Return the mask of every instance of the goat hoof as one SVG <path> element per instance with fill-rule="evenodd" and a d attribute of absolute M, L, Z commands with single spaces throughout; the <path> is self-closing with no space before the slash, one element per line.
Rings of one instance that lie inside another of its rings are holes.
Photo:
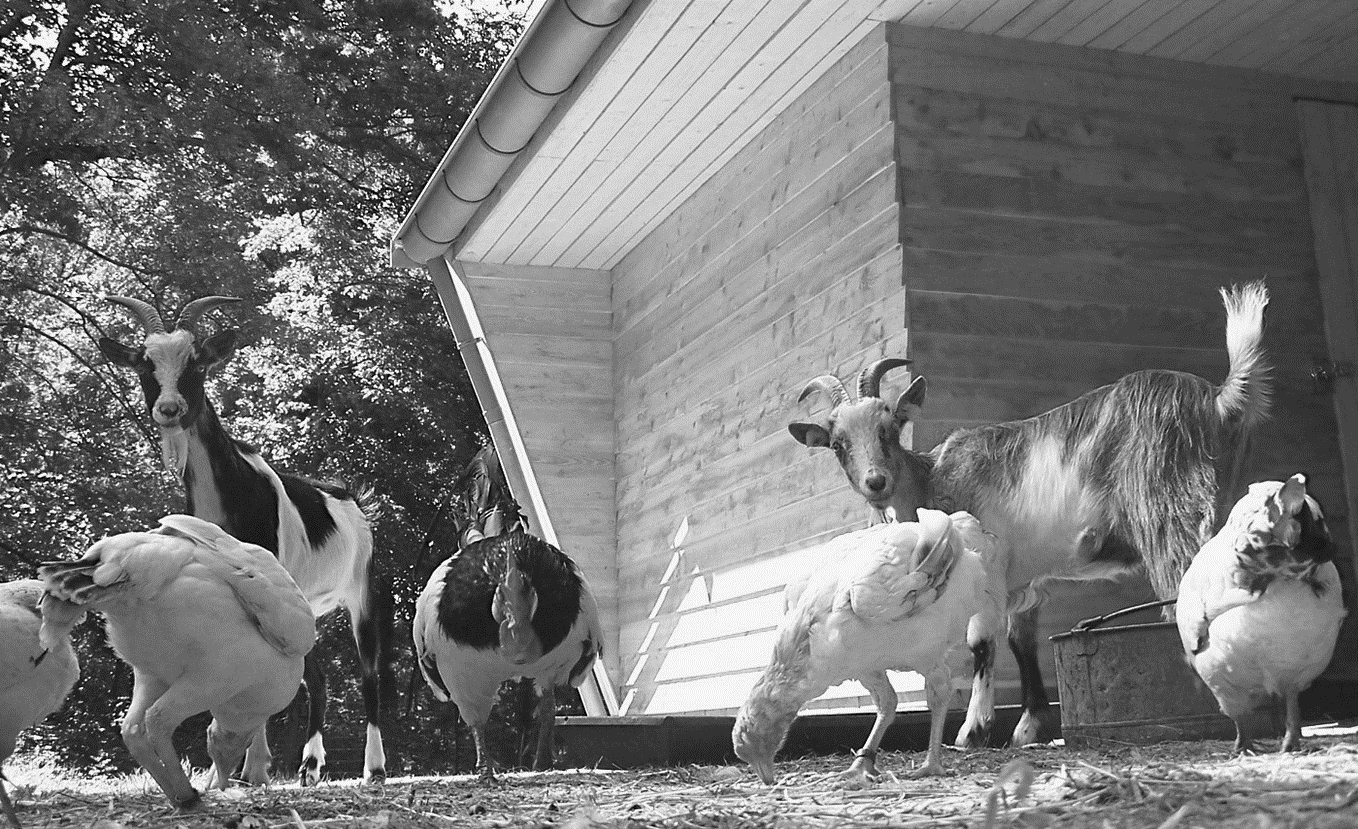
<path fill-rule="evenodd" d="M 181 811 L 190 811 L 199 808 L 202 804 L 202 795 L 196 790 L 191 790 L 191 794 L 178 800 L 175 804 L 176 808 Z"/>
<path fill-rule="evenodd" d="M 957 736 L 954 744 L 956 748 L 966 750 L 973 750 L 987 747 L 990 742 L 990 737 L 992 730 L 992 725 L 988 723 L 977 727 L 969 729 L 964 728 Z"/>
<path fill-rule="evenodd" d="M 365 774 L 365 783 L 370 784 L 383 785 L 386 781 L 386 774 L 384 769 L 369 769 Z"/>
<path fill-rule="evenodd" d="M 313 787 L 319 785 L 321 774 L 321 770 L 314 760 L 309 759 L 304 761 L 298 772 L 299 784 L 303 787 Z"/>
<path fill-rule="evenodd" d="M 1040 738 L 1042 729 L 1041 719 L 1031 712 L 1025 712 L 1021 717 L 1011 736 L 1010 745 L 1015 748 L 1028 746 L 1042 742 Z"/>

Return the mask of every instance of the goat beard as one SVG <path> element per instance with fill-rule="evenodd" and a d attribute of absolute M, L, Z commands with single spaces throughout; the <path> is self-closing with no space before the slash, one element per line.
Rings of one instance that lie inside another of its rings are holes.
<path fill-rule="evenodd" d="M 189 452 L 189 440 L 186 431 L 180 427 L 161 428 L 161 437 L 162 459 L 166 468 L 175 475 L 178 480 L 183 481 Z"/>

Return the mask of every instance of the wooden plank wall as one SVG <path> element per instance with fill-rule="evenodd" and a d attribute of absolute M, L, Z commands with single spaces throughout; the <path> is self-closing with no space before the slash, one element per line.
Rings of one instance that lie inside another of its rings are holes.
<path fill-rule="evenodd" d="M 904 277 L 909 293 L 910 357 L 930 382 L 924 422 L 915 430 L 916 447 L 930 447 L 955 427 L 1031 416 L 1135 369 L 1160 366 L 1223 379 L 1227 364 L 1219 286 L 1266 277 L 1272 294 L 1266 341 L 1275 365 L 1275 417 L 1259 436 L 1250 479 L 1283 477 L 1305 469 L 1321 502 L 1330 505 L 1337 536 L 1348 537 L 1341 461 L 1330 399 L 1313 393 L 1309 373 L 1312 359 L 1326 350 L 1298 132 L 1290 94 L 1296 82 L 1258 73 L 891 24 L 888 33 L 900 172 Z M 1130 584 L 1113 589 L 1062 591 L 1044 617 L 1044 635 L 1066 629 L 1079 618 L 1139 600 L 1146 586 Z M 1048 679 L 1054 676 L 1048 648 L 1043 648 Z"/>
<path fill-rule="evenodd" d="M 799 549 L 866 519 L 866 507 L 847 492 L 847 484 L 828 453 L 810 454 L 787 433 L 786 423 L 805 415 L 796 398 L 806 379 L 828 370 L 847 376 L 871 359 L 903 348 L 905 311 L 884 31 L 879 28 L 847 54 L 614 268 L 615 386 L 617 390 L 618 584 L 623 691 L 625 712 L 728 711 L 739 705 L 770 652 L 772 631 L 781 616 L 781 590 Z M 675 536 L 687 519 L 687 534 L 675 548 Z"/>
<path fill-rule="evenodd" d="M 598 600 L 605 634 L 618 630 L 615 553 L 614 425 L 611 278 L 608 271 L 460 263 L 531 466 L 562 548 L 581 568 Z M 618 677 L 617 642 L 605 641 L 605 660 L 611 676 Z"/>

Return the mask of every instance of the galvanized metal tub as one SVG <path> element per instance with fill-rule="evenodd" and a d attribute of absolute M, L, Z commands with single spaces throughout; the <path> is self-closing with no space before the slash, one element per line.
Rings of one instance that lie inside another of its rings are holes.
<path fill-rule="evenodd" d="M 1070 632 L 1052 635 L 1064 739 L 1069 746 L 1096 748 L 1109 744 L 1148 744 L 1165 741 L 1211 738 L 1226 739 L 1235 737 L 1234 723 L 1220 712 L 1216 699 L 1185 660 L 1175 623 L 1167 622 L 1101 627 L 1104 623 L 1129 614 L 1167 605 L 1173 600 L 1134 606 L 1078 623 Z"/>

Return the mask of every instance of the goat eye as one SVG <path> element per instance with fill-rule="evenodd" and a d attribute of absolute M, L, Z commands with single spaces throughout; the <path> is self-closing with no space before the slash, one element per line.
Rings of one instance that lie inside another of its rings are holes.
<path fill-rule="evenodd" d="M 836 455 L 842 457 L 846 451 L 846 444 L 842 441 L 836 440 L 831 443 L 831 449 Z"/>

